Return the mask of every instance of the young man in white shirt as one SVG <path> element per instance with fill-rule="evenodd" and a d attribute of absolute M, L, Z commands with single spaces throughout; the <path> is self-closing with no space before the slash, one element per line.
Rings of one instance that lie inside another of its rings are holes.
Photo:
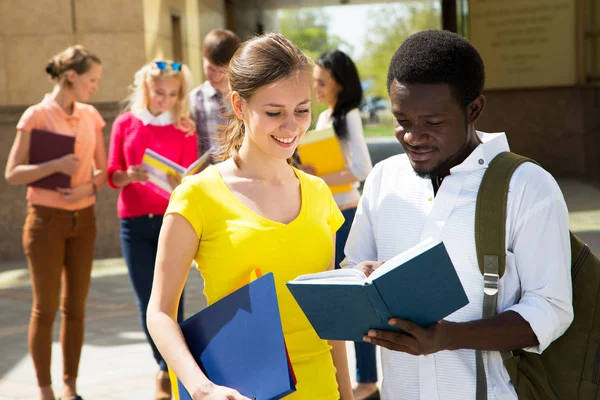
<path fill-rule="evenodd" d="M 484 110 L 484 65 L 476 49 L 464 38 L 446 31 L 424 31 L 407 38 L 392 59 L 388 75 L 388 88 L 395 120 L 395 135 L 406 153 L 386 160 L 375 166 L 366 183 L 345 250 L 346 258 L 344 266 L 373 267 L 429 237 L 443 241 L 469 299 L 469 304 L 433 326 L 422 328 L 409 321 L 392 319 L 389 325 L 401 328 L 405 333 L 389 331 L 370 331 L 364 340 L 382 347 L 383 399 L 422 400 L 453 400 L 476 399 L 476 350 L 483 350 L 488 399 L 518 399 L 504 366 L 499 352 L 517 349 L 540 353 L 567 329 L 573 318 L 568 213 L 561 191 L 552 176 L 537 165 L 526 163 L 520 166 L 513 175 L 508 196 L 506 231 L 506 271 L 499 283 L 497 316 L 483 320 L 483 278 L 477 263 L 474 228 L 476 198 L 483 174 L 492 159 L 501 152 L 509 150 L 505 134 L 488 134 L 476 131 L 475 125 Z"/>
<path fill-rule="evenodd" d="M 199 155 L 203 154 L 211 147 L 217 145 L 216 135 L 218 126 L 222 124 L 224 115 L 228 111 L 223 98 L 228 92 L 227 66 L 240 44 L 240 38 L 233 32 L 229 30 L 216 29 L 211 31 L 205 36 L 202 48 L 203 70 L 206 81 L 189 93 L 191 113 L 195 121 L 198 138 Z"/>

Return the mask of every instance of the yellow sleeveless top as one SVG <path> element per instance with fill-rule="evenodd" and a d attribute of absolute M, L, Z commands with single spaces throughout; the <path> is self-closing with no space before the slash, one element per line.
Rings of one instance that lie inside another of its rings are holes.
<path fill-rule="evenodd" d="M 265 218 L 253 212 L 234 196 L 222 178 L 216 166 L 211 166 L 200 174 L 188 177 L 174 190 L 166 214 L 178 213 L 188 220 L 201 240 L 194 259 L 204 280 L 204 292 L 209 306 L 247 283 L 253 270 L 259 268 L 263 275 L 273 271 L 275 281 L 284 335 L 297 381 L 296 392 L 286 398 L 295 400 L 306 399 L 339 400 L 339 395 L 329 343 L 320 339 L 291 294 L 284 284 L 300 275 L 325 271 L 333 259 L 334 251 L 332 236 L 343 223 L 344 219 L 334 200 L 329 188 L 321 179 L 293 169 L 300 182 L 302 203 L 299 215 L 288 224 L 279 223 Z"/>

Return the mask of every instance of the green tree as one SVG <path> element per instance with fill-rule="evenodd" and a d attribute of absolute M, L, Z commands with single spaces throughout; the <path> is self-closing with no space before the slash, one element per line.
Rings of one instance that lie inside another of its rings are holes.
<path fill-rule="evenodd" d="M 343 44 L 347 49 L 352 47 L 336 35 L 329 33 L 328 28 L 329 19 L 322 9 L 302 9 L 300 10 L 284 10 L 279 12 L 278 16 L 280 32 L 283 34 L 302 50 L 306 54 L 315 60 L 323 53 L 337 48 Z M 319 103 L 313 98 L 312 108 L 313 127 L 320 113 L 326 109 L 327 105 Z"/>
<path fill-rule="evenodd" d="M 283 10 L 278 13 L 280 32 L 303 50 L 306 54 L 315 60 L 321 54 L 327 51 L 337 48 L 343 44 L 347 46 L 349 45 L 336 35 L 329 34 L 328 27 L 329 20 L 323 9 L 303 9 L 299 10 Z"/>
<path fill-rule="evenodd" d="M 370 12 L 366 20 L 368 28 L 365 43 L 365 50 L 357 64 L 362 80 L 371 82 L 371 86 L 365 94 L 387 98 L 387 89 L 386 84 L 387 72 L 391 58 L 400 45 L 408 36 L 421 30 L 441 28 L 441 14 L 438 4 L 433 2 L 413 3 L 382 6 Z"/>

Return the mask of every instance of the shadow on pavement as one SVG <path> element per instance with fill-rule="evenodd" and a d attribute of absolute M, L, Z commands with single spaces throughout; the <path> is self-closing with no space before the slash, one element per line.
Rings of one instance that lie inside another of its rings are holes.
<path fill-rule="evenodd" d="M 135 298 L 127 275 L 124 270 L 120 274 L 93 278 L 90 289 L 86 311 L 86 333 L 82 358 L 82 364 L 86 356 L 86 346 L 99 347 L 116 347 L 140 344 L 147 346 L 147 351 L 151 360 L 151 350 L 141 329 Z M 19 367 L 17 371 L 12 371 L 25 360 L 27 365 L 31 365 L 27 348 L 27 331 L 32 299 L 30 286 L 22 286 L 14 288 L 0 290 L 0 347 L 2 355 L 0 359 L 0 380 L 10 374 L 12 379 L 29 382 L 35 387 L 35 376 L 32 366 L 25 368 Z M 203 284 L 198 271 L 191 270 L 187 280 L 185 304 L 187 317 L 207 306 L 202 292 Z M 53 330 L 54 342 L 58 342 L 60 325 L 60 309 L 56 317 Z M 56 344 L 53 348 L 53 359 L 63 359 Z M 53 377 L 55 371 L 53 360 Z"/>

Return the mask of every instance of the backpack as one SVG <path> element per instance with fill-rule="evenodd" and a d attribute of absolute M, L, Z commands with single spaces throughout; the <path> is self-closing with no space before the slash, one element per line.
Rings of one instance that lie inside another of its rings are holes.
<path fill-rule="evenodd" d="M 519 350 L 502 354 L 503 361 L 520 400 L 585 400 L 600 399 L 600 261 L 578 237 L 570 232 L 572 261 L 571 268 L 572 275 L 574 319 L 569 329 L 540 355 Z M 478 193 L 475 220 L 475 232 L 478 263 L 484 278 L 484 303 L 483 318 L 492 317 L 496 312 L 498 282 L 505 269 L 505 245 L 506 211 L 509 183 L 513 173 L 521 163 L 535 161 L 510 152 L 504 152 L 496 156 L 490 163 L 484 175 Z M 487 385 L 481 352 L 477 350 L 477 400 L 487 399 Z"/>

